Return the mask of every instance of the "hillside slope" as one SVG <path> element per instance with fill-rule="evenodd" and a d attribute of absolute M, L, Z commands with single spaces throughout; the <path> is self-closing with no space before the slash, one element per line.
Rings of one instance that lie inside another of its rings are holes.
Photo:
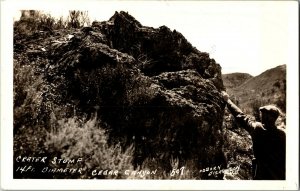
<path fill-rule="evenodd" d="M 237 73 L 223 74 L 222 75 L 223 83 L 227 90 L 228 88 L 229 90 L 233 88 L 237 87 L 244 83 L 246 81 L 252 78 L 253 76 L 249 75 L 251 74 L 244 73 L 240 73 L 236 72 Z"/>
<path fill-rule="evenodd" d="M 259 75 L 249 79 L 244 82 L 240 85 L 234 87 L 228 86 L 229 87 L 224 86 L 228 89 L 229 94 L 231 94 L 238 102 L 242 108 L 248 108 L 253 106 L 254 102 L 258 102 L 257 104 L 265 105 L 268 104 L 274 104 L 284 111 L 285 111 L 286 85 L 286 65 L 282 65 L 272 68 L 264 72 Z"/>

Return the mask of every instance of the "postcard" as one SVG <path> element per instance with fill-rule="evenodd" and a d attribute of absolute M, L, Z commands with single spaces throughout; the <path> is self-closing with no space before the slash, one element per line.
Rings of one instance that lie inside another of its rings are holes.
<path fill-rule="evenodd" d="M 58 190 L 179 190 L 236 189 L 240 190 L 295 189 L 299 186 L 298 177 L 298 101 L 298 33 L 298 9 L 296 1 L 78 1 L 74 2 L 64 1 L 1 1 L 1 187 L 6 190 Z"/>

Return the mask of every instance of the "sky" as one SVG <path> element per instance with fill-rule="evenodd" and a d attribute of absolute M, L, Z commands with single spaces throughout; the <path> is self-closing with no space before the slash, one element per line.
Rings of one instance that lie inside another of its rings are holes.
<path fill-rule="evenodd" d="M 84 1 L 89 3 L 85 3 L 79 1 L 79 3 L 69 4 L 58 6 L 54 3 L 46 5 L 40 4 L 27 5 L 19 8 L 30 8 L 47 10 L 54 16 L 67 15 L 69 9 L 74 9 L 87 10 L 92 20 L 106 21 L 113 15 L 115 11 L 126 11 L 138 20 L 142 25 L 156 28 L 160 26 L 164 25 L 183 34 L 191 44 L 201 51 L 209 53 L 211 58 L 215 59 L 217 63 L 221 65 L 223 73 L 243 72 L 256 76 L 268 69 L 284 64 L 291 65 L 291 57 L 293 53 L 296 41 L 294 37 L 298 28 L 297 23 L 297 1 L 134 1 L 93 1 Z"/>

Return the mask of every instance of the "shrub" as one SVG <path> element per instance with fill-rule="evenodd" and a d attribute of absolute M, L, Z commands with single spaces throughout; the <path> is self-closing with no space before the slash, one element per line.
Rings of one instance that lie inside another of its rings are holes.
<path fill-rule="evenodd" d="M 83 158 L 84 162 L 80 164 L 73 165 L 72 167 L 79 167 L 84 169 L 85 173 L 80 176 L 80 178 L 94 178 L 91 174 L 91 170 L 96 169 L 124 170 L 125 169 L 129 170 L 134 168 L 131 163 L 132 159 L 133 147 L 123 150 L 119 144 L 108 146 L 106 132 L 100 126 L 97 117 L 92 118 L 89 120 L 74 117 L 71 118 L 59 120 L 54 128 L 48 133 L 45 145 L 53 156 L 57 156 L 63 158 Z M 117 176 L 97 176 L 97 178 L 107 178 L 111 179 L 118 178 L 124 178 L 122 173 Z"/>
<path fill-rule="evenodd" d="M 68 23 L 68 27 L 71 28 L 79 28 L 90 25 L 90 21 L 89 19 L 88 12 L 86 11 L 81 11 L 71 10 L 70 12 L 69 10 Z"/>
<path fill-rule="evenodd" d="M 29 61 L 25 56 L 21 56 L 14 59 L 14 118 L 14 129 L 18 129 L 21 123 L 26 126 L 30 126 L 31 125 L 38 120 L 37 116 L 40 112 L 39 110 L 42 103 L 42 94 L 43 76 L 39 74 L 36 75 L 34 66 L 27 64 Z"/>
<path fill-rule="evenodd" d="M 39 21 L 38 26 L 39 24 L 38 28 L 42 30 L 50 30 L 54 29 L 56 23 L 56 19 L 49 14 L 42 14 L 38 19 Z"/>
<path fill-rule="evenodd" d="M 14 29 L 16 34 L 30 36 L 39 31 L 48 31 L 53 32 L 53 30 L 69 28 L 79 28 L 84 26 L 88 26 L 90 25 L 90 21 L 89 16 L 87 11 L 76 11 L 74 10 L 69 12 L 69 15 L 67 19 L 65 19 L 61 16 L 60 18 L 56 18 L 45 12 L 36 10 L 22 10 L 21 12 L 21 16 L 19 21 L 14 22 Z"/>
<path fill-rule="evenodd" d="M 63 17 L 62 15 L 56 22 L 55 29 L 65 29 L 67 26 L 67 22 Z"/>

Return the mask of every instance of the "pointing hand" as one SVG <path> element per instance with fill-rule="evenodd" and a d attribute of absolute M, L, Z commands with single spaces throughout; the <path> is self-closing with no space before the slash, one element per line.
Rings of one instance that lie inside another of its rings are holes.
<path fill-rule="evenodd" d="M 227 102 L 229 98 L 229 95 L 224 91 L 220 92 L 222 93 L 223 99 Z"/>

